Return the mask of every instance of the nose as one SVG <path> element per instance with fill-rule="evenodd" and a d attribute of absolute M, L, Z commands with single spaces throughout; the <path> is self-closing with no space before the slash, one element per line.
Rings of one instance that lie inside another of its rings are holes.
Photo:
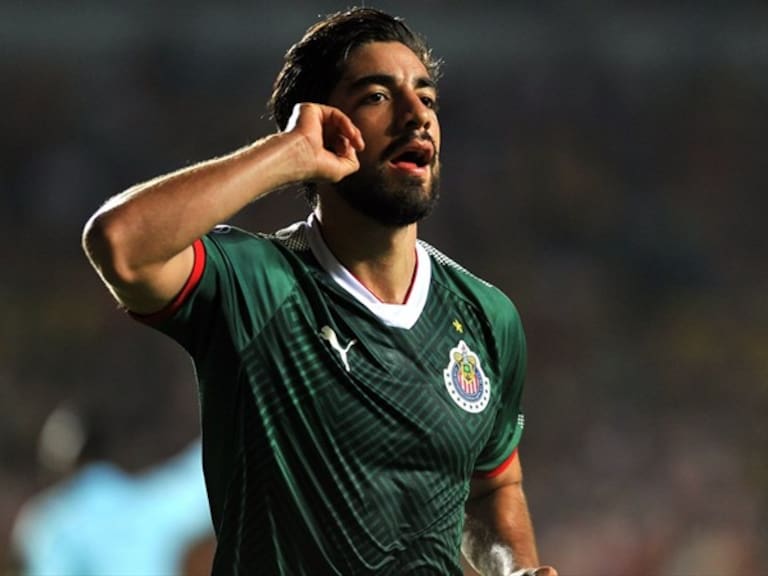
<path fill-rule="evenodd" d="M 432 111 L 422 100 L 421 96 L 413 91 L 409 91 L 403 94 L 402 101 L 401 120 L 402 128 L 406 130 L 429 129 L 431 125 L 431 119 Z"/>

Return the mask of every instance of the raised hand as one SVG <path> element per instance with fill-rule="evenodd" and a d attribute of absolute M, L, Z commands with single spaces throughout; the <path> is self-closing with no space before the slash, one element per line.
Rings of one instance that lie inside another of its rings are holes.
<path fill-rule="evenodd" d="M 304 180 L 318 182 L 337 182 L 360 168 L 356 152 L 363 150 L 365 145 L 360 132 L 347 115 L 337 108 L 325 105 L 310 103 L 300 103 L 295 105 L 285 130 L 285 134 L 294 134 L 302 136 L 306 145 L 303 150 L 303 159 L 307 167 Z"/>

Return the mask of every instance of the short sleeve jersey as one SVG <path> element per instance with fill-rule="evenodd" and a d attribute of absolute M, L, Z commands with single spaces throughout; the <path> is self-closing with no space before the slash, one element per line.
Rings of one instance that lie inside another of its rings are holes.
<path fill-rule="evenodd" d="M 193 357 L 199 388 L 204 447 L 204 470 L 218 544 L 213 574 L 409 574 L 460 575 L 460 545 L 464 505 L 472 476 L 497 474 L 513 457 L 524 426 L 520 406 L 525 370 L 525 342 L 517 310 L 502 292 L 474 276 L 422 241 L 416 242 L 417 270 L 405 305 L 380 303 L 339 263 L 325 245 L 316 220 L 311 217 L 271 236 L 253 235 L 231 227 L 218 227 L 195 244 L 195 267 L 186 287 L 167 311 L 150 322 L 179 342 Z"/>

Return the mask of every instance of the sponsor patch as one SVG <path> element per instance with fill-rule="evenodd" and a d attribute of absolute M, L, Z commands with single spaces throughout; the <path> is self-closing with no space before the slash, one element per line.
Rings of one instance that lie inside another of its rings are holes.
<path fill-rule="evenodd" d="M 486 407 L 490 399 L 490 384 L 482 369 L 479 357 L 471 351 L 464 341 L 460 340 L 457 346 L 450 351 L 448 365 L 444 372 L 444 381 L 449 394 L 454 402 L 465 411 L 473 413 L 482 412 Z"/>

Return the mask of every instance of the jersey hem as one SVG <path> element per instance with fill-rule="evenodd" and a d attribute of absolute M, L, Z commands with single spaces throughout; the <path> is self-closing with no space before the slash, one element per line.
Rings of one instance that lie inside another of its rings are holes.
<path fill-rule="evenodd" d="M 147 324 L 156 324 L 168 318 L 180 309 L 197 286 L 201 280 L 204 270 L 206 257 L 205 248 L 202 240 L 198 239 L 193 244 L 193 249 L 194 257 L 192 270 L 184 285 L 179 292 L 167 306 L 157 312 L 148 314 L 144 314 L 128 311 L 131 316 L 140 321 Z"/>

